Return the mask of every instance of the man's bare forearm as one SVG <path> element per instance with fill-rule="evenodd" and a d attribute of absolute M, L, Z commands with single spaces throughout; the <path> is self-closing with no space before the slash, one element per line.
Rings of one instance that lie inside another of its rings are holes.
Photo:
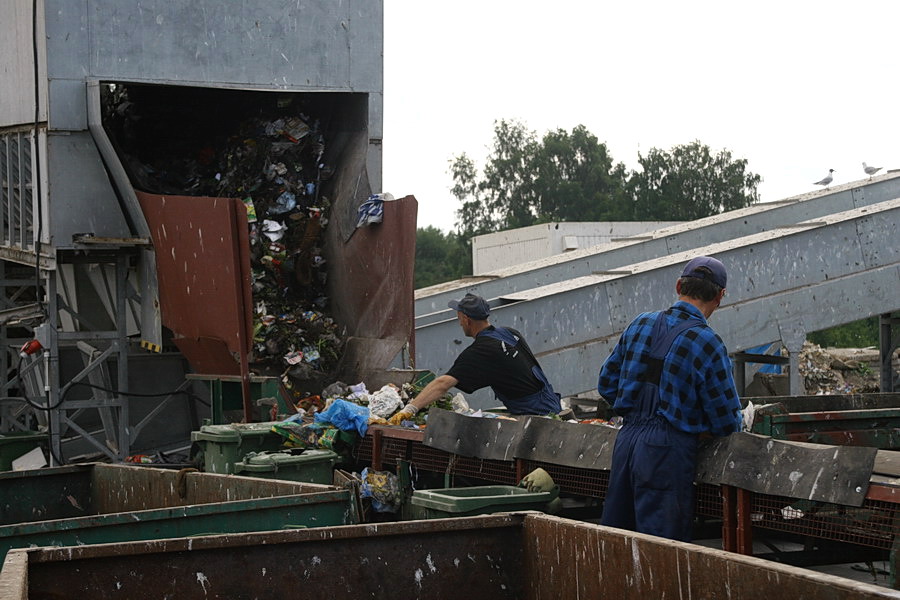
<path fill-rule="evenodd" d="M 453 387 L 458 383 L 457 379 L 448 375 L 443 375 L 431 381 L 410 403 L 419 410 L 426 408 L 435 401 L 441 398 Z"/>

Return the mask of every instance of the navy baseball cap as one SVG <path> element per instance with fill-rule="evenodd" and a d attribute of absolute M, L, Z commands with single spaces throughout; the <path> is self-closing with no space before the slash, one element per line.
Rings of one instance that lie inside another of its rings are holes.
<path fill-rule="evenodd" d="M 722 262 L 714 258 L 706 256 L 700 256 L 689 261 L 685 267 L 681 277 L 693 277 L 707 280 L 722 288 L 726 288 L 727 276 L 725 268 Z"/>
<path fill-rule="evenodd" d="M 490 312 L 488 304 L 482 297 L 468 293 L 459 301 L 453 300 L 448 303 L 448 307 L 464 314 L 472 319 L 481 320 L 487 319 Z"/>

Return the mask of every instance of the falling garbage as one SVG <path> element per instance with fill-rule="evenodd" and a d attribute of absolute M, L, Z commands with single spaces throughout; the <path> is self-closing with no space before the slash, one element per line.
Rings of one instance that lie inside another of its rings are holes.
<path fill-rule="evenodd" d="M 136 187 L 149 193 L 238 198 L 245 204 L 250 245 L 251 289 L 253 300 L 253 342 L 250 357 L 251 370 L 260 375 L 279 375 L 298 401 L 321 389 L 336 369 L 343 347 L 344 330 L 328 314 L 327 261 L 323 255 L 323 234 L 329 221 L 329 182 L 334 170 L 326 161 L 326 138 L 319 117 L 307 113 L 291 95 L 271 94 L 265 102 L 217 106 L 159 101 L 153 89 L 112 84 L 103 93 L 104 123 Z M 382 195 L 368 203 L 369 222 L 380 221 Z M 215 117 L 218 110 L 229 111 L 227 116 Z"/>

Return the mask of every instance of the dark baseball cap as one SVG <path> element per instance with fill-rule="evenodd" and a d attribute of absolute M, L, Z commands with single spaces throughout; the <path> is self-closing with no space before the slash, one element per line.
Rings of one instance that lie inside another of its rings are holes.
<path fill-rule="evenodd" d="M 704 279 L 713 283 L 722 288 L 726 288 L 727 276 L 725 268 L 722 262 L 714 258 L 706 256 L 700 256 L 689 261 L 685 267 L 681 277 L 691 277 Z"/>
<path fill-rule="evenodd" d="M 448 307 L 464 314 L 472 319 L 481 320 L 487 319 L 490 312 L 489 304 L 481 297 L 468 292 L 460 301 L 453 300 L 448 303 Z"/>

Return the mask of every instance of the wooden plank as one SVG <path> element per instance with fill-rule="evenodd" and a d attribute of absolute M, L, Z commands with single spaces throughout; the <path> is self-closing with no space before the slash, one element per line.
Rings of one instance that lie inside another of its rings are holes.
<path fill-rule="evenodd" d="M 28 596 L 28 558 L 25 550 L 8 553 L 2 565 L 2 570 L 0 570 L 0 598 L 7 600 L 27 600 Z"/>

